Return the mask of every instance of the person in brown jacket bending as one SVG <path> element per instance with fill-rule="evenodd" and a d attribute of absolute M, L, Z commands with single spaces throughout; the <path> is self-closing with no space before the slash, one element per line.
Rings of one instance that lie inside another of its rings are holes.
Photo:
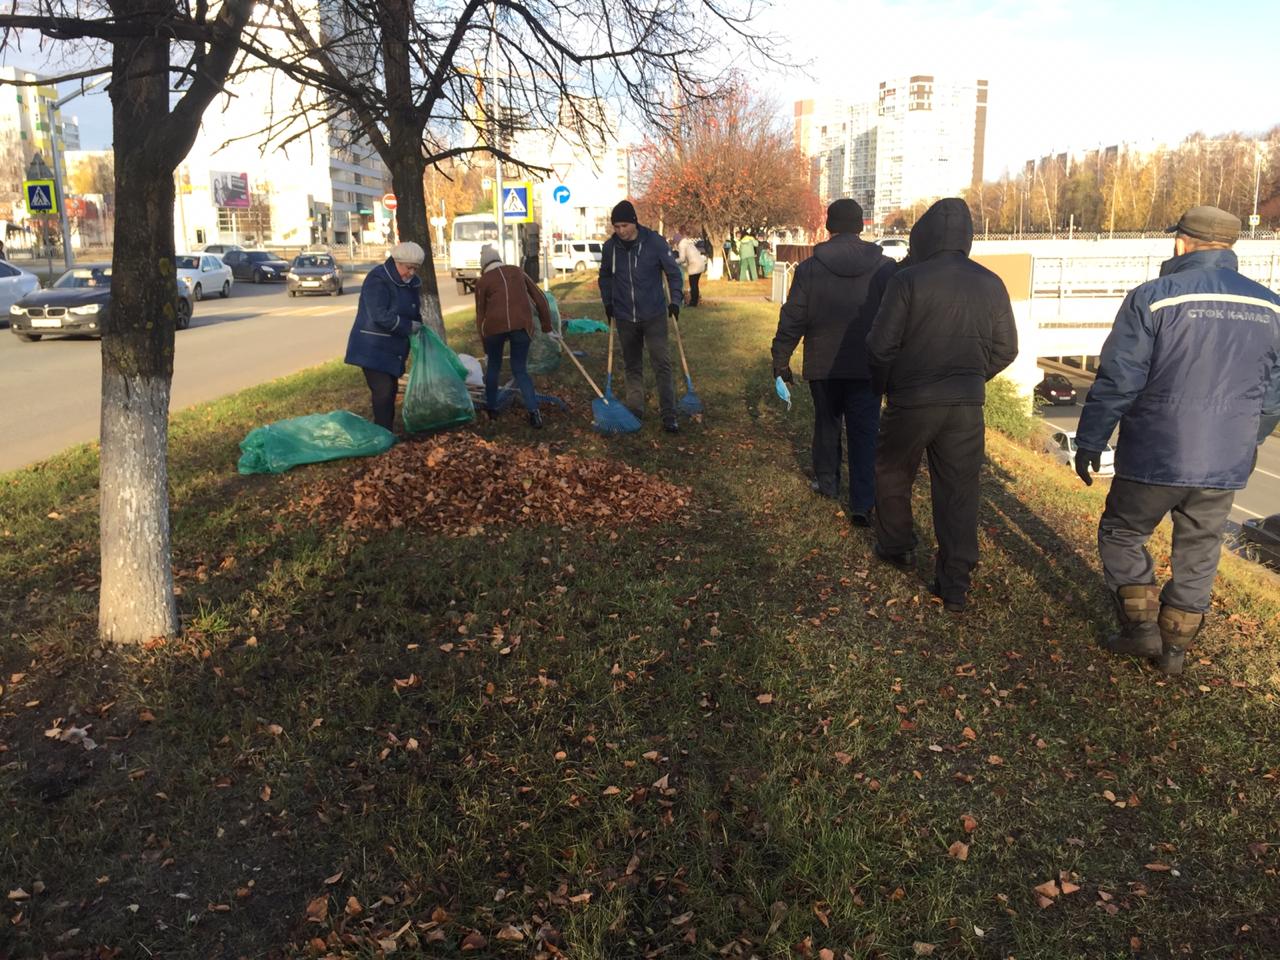
<path fill-rule="evenodd" d="M 485 373 L 486 411 L 491 420 L 497 416 L 497 395 L 505 345 L 510 342 L 511 367 L 531 424 L 535 429 L 544 426 L 532 381 L 527 369 L 527 359 L 534 332 L 534 315 L 535 309 L 543 333 L 552 333 L 551 313 L 546 297 L 527 274 L 516 266 L 503 264 L 499 253 L 493 246 L 485 246 L 481 253 L 482 274 L 475 287 L 477 329 L 483 343 L 487 359 Z"/>

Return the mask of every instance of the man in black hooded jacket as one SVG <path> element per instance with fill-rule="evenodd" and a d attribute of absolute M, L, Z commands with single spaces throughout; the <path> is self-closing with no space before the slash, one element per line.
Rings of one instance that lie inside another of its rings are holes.
<path fill-rule="evenodd" d="M 977 523 L 980 469 L 984 458 L 984 422 L 985 384 L 1012 363 L 1018 352 L 1016 327 L 1007 290 L 998 276 L 968 258 L 973 238 L 972 218 L 964 201 L 952 198 L 935 202 L 910 231 L 910 257 L 889 282 L 866 343 L 874 376 L 887 394 L 876 457 L 875 553 L 880 559 L 904 569 L 914 569 L 916 543 L 911 506 L 911 490 L 923 454 L 928 453 L 934 526 L 938 547 L 932 591 L 952 613 L 964 610 L 972 568 L 978 560 Z"/>
<path fill-rule="evenodd" d="M 833 238 L 815 246 L 813 255 L 798 266 L 772 344 L 774 374 L 789 383 L 794 379 L 788 362 L 800 339 L 805 341 L 802 376 L 809 384 L 814 403 L 812 454 L 815 492 L 835 499 L 839 494 L 842 455 L 841 428 L 847 432 L 850 518 L 854 525 L 867 527 L 874 502 L 874 452 L 880 412 L 880 394 L 872 388 L 865 340 L 886 282 L 895 266 L 878 245 L 860 239 L 864 211 L 853 199 L 838 199 L 829 206 L 826 225 Z"/>

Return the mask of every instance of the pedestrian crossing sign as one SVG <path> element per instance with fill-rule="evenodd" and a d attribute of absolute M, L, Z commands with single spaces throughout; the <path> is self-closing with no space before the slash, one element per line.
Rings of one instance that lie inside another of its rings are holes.
<path fill-rule="evenodd" d="M 24 190 L 28 212 L 33 215 L 42 214 L 56 214 L 58 210 L 54 180 L 29 180 L 24 182 Z"/>
<path fill-rule="evenodd" d="M 500 201 L 504 223 L 525 223 L 533 221 L 533 213 L 531 200 L 532 192 L 532 184 L 527 181 L 503 185 Z"/>

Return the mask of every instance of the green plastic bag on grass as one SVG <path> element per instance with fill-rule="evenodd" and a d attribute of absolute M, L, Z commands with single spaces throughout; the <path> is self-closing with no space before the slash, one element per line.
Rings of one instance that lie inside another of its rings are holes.
<path fill-rule="evenodd" d="M 474 406 L 466 386 L 466 368 L 455 354 L 429 327 L 423 326 L 411 340 L 412 365 L 402 407 L 402 416 L 407 431 L 417 432 L 447 428 L 471 421 L 475 416 Z"/>
<path fill-rule="evenodd" d="M 551 336 L 542 332 L 535 313 L 535 331 L 528 355 L 527 368 L 529 373 L 535 375 L 544 375 L 552 373 L 559 367 L 562 357 L 559 346 Z M 555 333 L 561 333 L 562 323 L 557 300 L 551 292 L 544 292 L 550 308 L 552 328 Z"/>
<path fill-rule="evenodd" d="M 588 318 L 574 318 L 565 322 L 565 332 L 573 334 L 602 333 L 607 333 L 609 328 L 606 323 Z"/>
<path fill-rule="evenodd" d="M 339 410 L 326 414 L 314 414 L 285 420 L 253 429 L 240 444 L 241 454 L 237 467 L 239 474 L 281 473 L 297 465 L 345 458 L 376 455 L 384 452 L 394 445 L 395 437 L 391 432 L 349 411 Z"/>

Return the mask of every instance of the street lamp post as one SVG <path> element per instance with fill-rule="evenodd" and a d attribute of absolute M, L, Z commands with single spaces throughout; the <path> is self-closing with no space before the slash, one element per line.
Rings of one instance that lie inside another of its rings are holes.
<path fill-rule="evenodd" d="M 107 82 L 110 77 L 104 76 L 91 83 L 81 85 L 80 89 L 58 100 L 49 99 L 46 104 L 47 121 L 50 137 L 50 149 L 55 190 L 58 201 L 61 232 L 65 267 L 70 270 L 74 262 L 71 244 L 66 199 L 61 176 L 58 146 L 58 134 L 55 124 L 55 113 L 63 106 L 72 100 Z"/>

